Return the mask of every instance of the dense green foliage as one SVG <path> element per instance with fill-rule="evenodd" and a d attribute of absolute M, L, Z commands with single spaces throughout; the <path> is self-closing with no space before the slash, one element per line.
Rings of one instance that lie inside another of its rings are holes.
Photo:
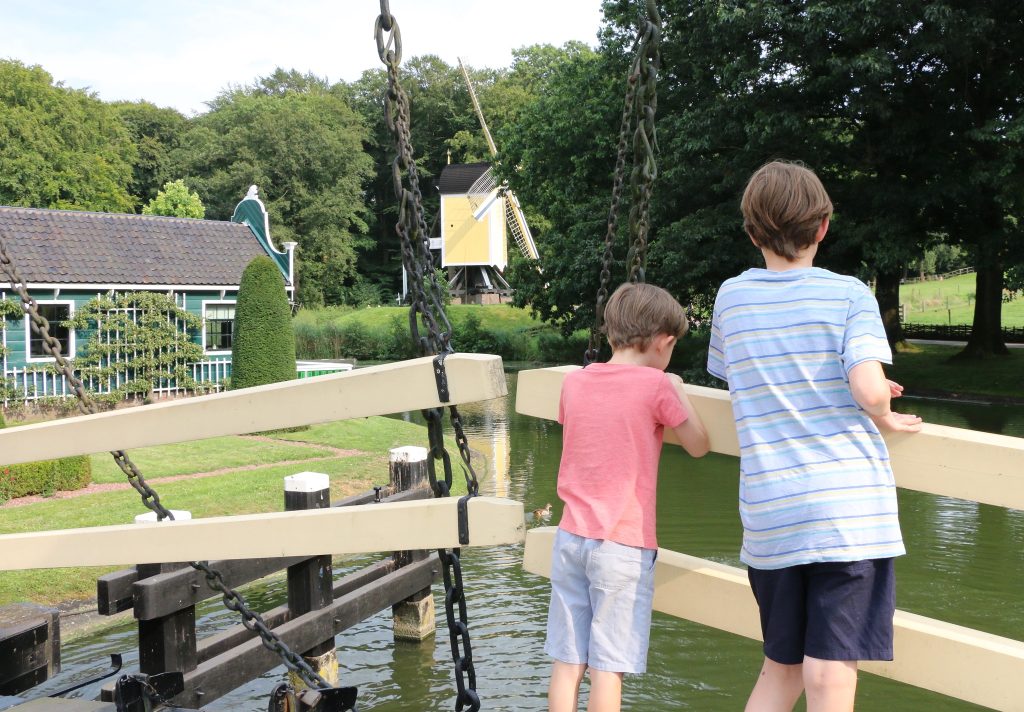
<path fill-rule="evenodd" d="M 800 159 L 818 171 L 834 199 L 836 214 L 818 260 L 821 265 L 873 282 L 892 342 L 901 338 L 897 316 L 900 278 L 950 265 L 977 267 L 972 353 L 1003 352 L 998 332 L 1004 293 L 1024 285 L 1024 248 L 1019 217 L 1024 203 L 1023 86 L 1016 49 L 1024 38 L 1024 5 L 973 0 L 914 0 L 893 4 L 873 0 L 721 3 L 716 0 L 670 0 L 659 3 L 664 27 L 657 113 L 659 170 L 652 209 L 648 279 L 664 285 L 705 318 L 721 280 L 759 262 L 759 256 L 742 233 L 737 202 L 746 179 L 761 163 L 776 158 Z M 212 219 L 226 219 L 249 185 L 257 184 L 268 208 L 274 242 L 298 241 L 297 301 L 301 306 L 393 304 L 402 285 L 392 170 L 394 148 L 381 105 L 387 82 L 383 68 L 368 70 L 357 81 L 333 83 L 312 74 L 282 68 L 249 84 L 228 87 L 208 103 L 209 112 L 192 118 L 144 102 L 108 104 L 55 84 L 44 70 L 9 61 L 0 64 L 0 203 L 121 210 L 147 204 L 168 181 L 181 176 L 198 194 Z M 611 188 L 616 138 L 637 21 L 646 6 L 637 0 L 607 0 L 598 49 L 579 45 L 520 47 L 508 69 L 468 68 L 499 150 L 498 169 L 520 196 L 541 251 L 543 274 L 514 256 L 509 274 L 519 305 L 528 305 L 567 335 L 591 324 Z M 429 225 L 437 214 L 437 195 L 431 185 L 448 162 L 491 160 L 459 68 L 429 54 L 404 60 L 400 78 L 410 98 L 412 138 Z M 623 218 L 612 271 L 613 283 L 623 278 L 626 238 Z"/>
<path fill-rule="evenodd" d="M 171 152 L 179 146 L 181 138 L 188 126 L 188 119 L 172 108 L 159 108 L 147 101 L 134 102 L 123 102 L 113 104 L 125 125 L 137 151 L 137 157 L 132 169 L 132 177 L 127 187 L 137 205 L 144 205 L 155 198 L 160 188 L 176 177 L 170 158 Z"/>
<path fill-rule="evenodd" d="M 110 390 L 118 400 L 137 395 L 148 399 L 155 388 L 172 381 L 180 388 L 191 390 L 199 387 L 187 366 L 203 359 L 203 348 L 192 340 L 201 325 L 200 318 L 187 311 L 166 294 L 149 292 L 126 292 L 113 295 L 103 295 L 91 300 L 76 311 L 69 323 L 80 333 L 89 335 L 83 347 L 79 348 L 74 361 L 76 370 L 88 387 L 92 379 L 118 385 Z"/>
<path fill-rule="evenodd" d="M 115 109 L 85 91 L 69 89 L 53 82 L 52 76 L 38 66 L 28 67 L 17 61 L 4 59 L 0 61 L 0 205 L 120 212 L 131 212 L 134 202 L 127 188 L 137 151 Z"/>
<path fill-rule="evenodd" d="M 57 491 L 74 490 L 87 486 L 91 481 L 91 461 L 88 455 L 10 465 L 0 465 L 0 503 L 9 499 L 31 495 L 50 495 Z M 0 429 L 7 427 L 1 410 L 0 411 Z"/>
<path fill-rule="evenodd" d="M 190 190 L 183 180 L 179 179 L 174 181 L 166 183 L 153 199 L 143 207 L 142 213 L 148 215 L 154 215 L 201 219 L 205 214 L 205 209 L 198 194 Z"/>
<path fill-rule="evenodd" d="M 295 338 L 291 326 L 291 315 L 283 279 L 277 265 L 268 257 L 257 257 L 245 268 L 240 285 L 236 306 L 232 346 L 232 366 L 231 389 L 238 389 L 288 380 L 296 378 L 296 357 Z"/>
<path fill-rule="evenodd" d="M 303 304 L 340 303 L 345 285 L 355 278 L 356 250 L 366 245 L 367 221 L 362 189 L 372 170 L 370 158 L 362 148 L 368 136 L 361 120 L 339 93 L 314 78 L 280 72 L 252 86 L 226 91 L 212 104 L 213 110 L 194 119 L 173 156 L 178 171 L 200 194 L 211 218 L 228 219 L 249 185 L 258 185 L 270 217 L 271 235 L 277 245 L 290 240 L 298 243 L 298 298 Z"/>
<path fill-rule="evenodd" d="M 899 340 L 897 315 L 899 278 L 937 241 L 963 246 L 979 271 L 974 334 L 981 350 L 1001 352 L 997 329 L 1004 267 L 1022 261 L 1017 217 L 1024 201 L 1021 104 L 1024 92 L 1012 53 L 1024 34 L 1023 7 L 981 2 L 834 3 L 825 1 L 724 3 L 701 0 L 678 0 L 661 4 L 664 19 L 663 68 L 658 88 L 659 174 L 656 187 L 648 276 L 705 313 L 721 280 L 759 262 L 742 231 L 737 203 L 747 177 L 762 163 L 780 157 L 805 161 L 820 173 L 837 206 L 832 228 L 819 254 L 820 265 L 877 281 L 877 293 L 892 340 Z M 607 175 L 615 157 L 611 144 L 618 122 L 609 114 L 621 96 L 638 7 L 633 1 L 605 2 L 607 22 L 600 53 L 556 64 L 537 100 L 525 109 L 507 144 L 509 162 L 521 168 L 510 179 L 523 201 L 543 208 L 553 225 L 541 239 L 545 252 L 543 277 L 518 269 L 519 299 L 570 330 L 591 320 L 598 248 L 604 215 L 592 192 L 610 193 Z M 616 256 L 621 260 L 625 250 L 622 238 Z"/>
<path fill-rule="evenodd" d="M 418 354 L 411 340 L 406 307 L 383 307 L 356 309 L 342 307 L 299 311 L 293 321 L 299 358 L 307 359 L 329 359 L 352 358 L 368 360 L 394 360 L 414 357 Z M 508 362 L 581 363 L 587 335 L 582 331 L 564 338 L 555 328 L 536 319 L 529 311 L 506 305 L 452 305 L 447 310 L 452 326 L 452 343 L 456 351 L 497 354 Z"/>

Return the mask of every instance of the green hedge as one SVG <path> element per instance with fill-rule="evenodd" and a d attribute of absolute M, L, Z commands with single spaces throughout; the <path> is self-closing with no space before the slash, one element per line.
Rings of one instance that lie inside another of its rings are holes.
<path fill-rule="evenodd" d="M 77 456 L 65 458 L 12 465 L 0 466 L 0 501 L 31 495 L 50 495 L 57 491 L 74 490 L 85 487 L 92 482 L 91 462 L 89 456 Z"/>

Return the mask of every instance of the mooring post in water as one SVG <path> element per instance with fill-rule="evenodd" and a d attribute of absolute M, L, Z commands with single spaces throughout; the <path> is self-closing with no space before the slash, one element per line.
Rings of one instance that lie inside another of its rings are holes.
<path fill-rule="evenodd" d="M 139 649 L 139 671 L 145 674 L 155 674 L 172 671 L 189 672 L 197 667 L 197 654 L 195 620 L 195 606 L 191 605 L 166 615 L 146 620 L 138 619 Z M 177 563 L 141 564 L 136 567 L 139 580 L 190 567 L 186 562 Z M 135 517 L 135 523 L 144 523 L 157 521 L 155 512 L 149 512 Z M 191 520 L 191 515 L 188 511 L 172 510 L 175 521 Z"/>
<path fill-rule="evenodd" d="M 396 640 L 421 641 L 435 633 L 435 608 L 431 587 L 421 590 L 392 607 L 394 636 Z M 426 447 L 406 446 L 389 450 L 389 473 L 392 492 L 429 487 L 427 464 L 428 451 Z M 397 568 L 427 558 L 428 551 L 398 551 L 392 554 Z"/>
<path fill-rule="evenodd" d="M 29 603 L 16 603 L 0 607 L 0 696 L 14 696 L 45 681 L 60 670 L 60 627 L 58 610 Z"/>
<path fill-rule="evenodd" d="M 288 607 L 292 619 L 309 612 L 329 607 L 333 602 L 332 559 L 330 555 L 314 556 L 301 563 L 288 567 L 287 572 Z M 330 507 L 330 482 L 327 473 L 303 472 L 284 478 L 285 510 L 292 511 Z M 338 685 L 339 671 L 333 635 L 332 637 L 303 652 L 304 659 L 326 680 L 334 685 Z M 297 690 L 306 685 L 295 673 L 289 673 L 291 683 Z"/>

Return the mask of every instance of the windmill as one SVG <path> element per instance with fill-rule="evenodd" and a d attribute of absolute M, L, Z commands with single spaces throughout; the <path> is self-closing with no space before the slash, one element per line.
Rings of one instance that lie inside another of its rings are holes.
<path fill-rule="evenodd" d="M 438 185 L 441 196 L 441 235 L 438 241 L 441 251 L 441 266 L 449 270 L 450 289 L 453 298 L 465 302 L 495 303 L 510 297 L 512 289 L 502 274 L 508 262 L 508 235 L 526 259 L 537 260 L 539 256 L 536 245 L 518 200 L 505 182 L 498 183 L 490 163 L 448 164 L 442 171 Z M 460 58 L 459 65 L 492 157 L 497 155 L 496 146 L 488 128 L 467 71 Z"/>

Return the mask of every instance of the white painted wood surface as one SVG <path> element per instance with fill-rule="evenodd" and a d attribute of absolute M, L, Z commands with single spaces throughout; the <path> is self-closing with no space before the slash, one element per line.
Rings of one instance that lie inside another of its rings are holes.
<path fill-rule="evenodd" d="M 1024 509 L 1024 439 L 925 423 L 921 433 L 885 435 L 897 485 L 904 488 L 1016 509 Z M 686 393 L 708 428 L 713 452 L 739 456 L 739 448 L 728 391 L 686 384 Z M 516 402 L 516 412 L 556 421 L 562 378 L 578 365 L 520 371 L 518 378 Z M 895 407 L 913 413 L 913 402 L 897 402 Z M 665 442 L 674 443 L 674 434 L 668 431 Z"/>
<path fill-rule="evenodd" d="M 431 358 L 427 357 L 345 372 L 196 397 L 0 430 L 0 459 L 6 464 L 204 439 L 217 436 L 233 435 L 442 406 L 438 398 Z M 476 354 L 451 354 L 445 362 L 452 405 L 504 397 L 507 388 L 500 356 Z"/>
<path fill-rule="evenodd" d="M 1024 708 L 1021 684 L 1024 679 L 1024 643 L 898 610 L 895 617 L 895 661 L 861 663 L 862 670 L 997 710 L 1021 712 Z M 756 640 L 762 640 L 757 607 L 744 570 L 664 549 L 659 549 L 655 573 L 654 610 Z M 531 573 L 550 578 L 552 548 L 556 527 L 541 527 L 527 531 L 523 568 Z M 750 670 L 752 681 L 756 670 Z"/>
<path fill-rule="evenodd" d="M 180 561 L 345 554 L 459 547 L 457 524 L 457 497 L 385 504 L 373 504 L 293 512 L 283 512 L 148 523 L 0 535 L 0 570 L 141 564 Z M 491 497 L 474 497 L 468 504 L 470 544 L 460 546 L 487 546 L 523 542 L 525 521 L 522 503 Z"/>

